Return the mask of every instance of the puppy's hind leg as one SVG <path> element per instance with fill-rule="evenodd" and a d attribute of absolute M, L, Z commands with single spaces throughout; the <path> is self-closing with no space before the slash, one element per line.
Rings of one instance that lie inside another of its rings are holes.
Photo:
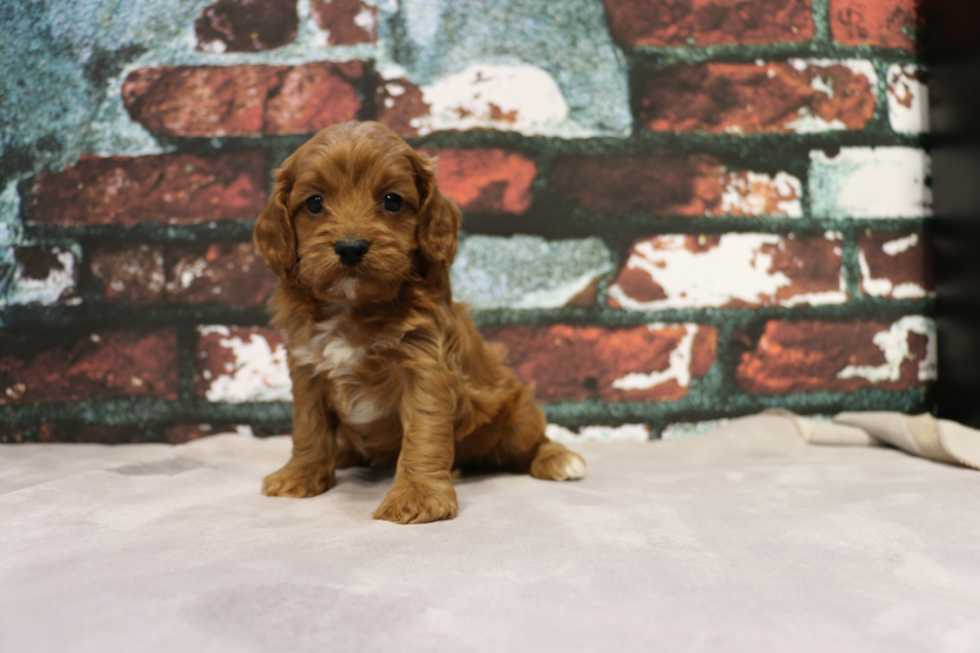
<path fill-rule="evenodd" d="M 515 395 L 515 406 L 502 420 L 506 435 L 498 445 L 498 449 L 503 453 L 501 457 L 507 466 L 521 473 L 528 473 L 535 478 L 555 481 L 576 480 L 585 476 L 586 464 L 583 458 L 559 443 L 550 441 L 545 434 L 546 421 L 543 413 L 533 402 L 533 387 L 524 386 Z"/>

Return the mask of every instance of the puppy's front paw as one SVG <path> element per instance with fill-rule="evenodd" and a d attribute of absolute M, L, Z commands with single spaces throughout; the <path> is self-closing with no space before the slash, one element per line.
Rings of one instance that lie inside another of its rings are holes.
<path fill-rule="evenodd" d="M 390 521 L 401 524 L 423 523 L 454 518 L 458 512 L 458 505 L 454 488 L 450 483 L 396 482 L 374 514 L 374 518 Z"/>
<path fill-rule="evenodd" d="M 334 485 L 334 474 L 332 470 L 320 465 L 308 465 L 294 464 L 292 462 L 266 477 L 263 482 L 262 493 L 268 496 L 276 496 L 302 498 L 315 496 L 321 494 Z"/>

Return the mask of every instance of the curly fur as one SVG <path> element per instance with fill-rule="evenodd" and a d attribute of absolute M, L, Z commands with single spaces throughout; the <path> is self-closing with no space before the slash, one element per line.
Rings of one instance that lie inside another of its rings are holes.
<path fill-rule="evenodd" d="M 502 345 L 484 343 L 468 315 L 466 305 L 452 302 L 448 271 L 456 250 L 461 217 L 458 207 L 438 191 L 432 159 L 411 149 L 401 138 L 380 124 L 351 122 L 322 130 L 290 156 L 276 172 L 274 191 L 255 226 L 254 240 L 266 264 L 281 278 L 270 304 L 274 325 L 285 333 L 294 399 L 293 455 L 288 464 L 265 479 L 262 492 L 274 496 L 308 497 L 322 493 L 334 485 L 336 469 L 357 465 L 395 466 L 394 484 L 373 516 L 399 523 L 420 523 L 454 518 L 459 510 L 452 482 L 452 469 L 508 470 L 554 481 L 581 478 L 586 466 L 581 457 L 546 438 L 544 413 L 533 404 L 533 387 L 523 385 L 503 362 L 507 353 Z M 355 266 L 343 265 L 333 247 L 341 239 L 363 239 L 371 244 L 363 260 Z M 381 199 L 390 192 L 402 196 L 405 205 L 396 213 L 384 210 Z M 306 207 L 308 197 L 321 195 L 324 211 L 313 215 Z"/>

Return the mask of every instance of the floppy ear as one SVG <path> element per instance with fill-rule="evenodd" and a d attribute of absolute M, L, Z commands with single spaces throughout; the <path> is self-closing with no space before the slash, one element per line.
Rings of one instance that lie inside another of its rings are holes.
<path fill-rule="evenodd" d="M 413 153 L 412 164 L 416 174 L 416 181 L 421 201 L 416 236 L 422 256 L 432 264 L 446 269 L 452 264 L 456 252 L 461 221 L 461 213 L 457 205 L 439 191 L 435 176 L 435 162 L 429 157 L 419 153 Z"/>
<path fill-rule="evenodd" d="M 282 168 L 275 171 L 275 187 L 265 208 L 256 221 L 253 234 L 253 240 L 260 254 L 268 267 L 281 278 L 292 279 L 297 260 L 296 249 L 296 238 L 288 210 L 288 198 L 293 186 L 293 173 L 290 159 L 287 159 Z"/>

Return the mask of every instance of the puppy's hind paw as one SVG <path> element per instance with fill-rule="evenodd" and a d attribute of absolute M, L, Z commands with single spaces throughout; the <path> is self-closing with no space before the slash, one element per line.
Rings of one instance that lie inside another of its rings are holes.
<path fill-rule="evenodd" d="M 559 481 L 576 480 L 583 478 L 586 470 L 586 463 L 581 456 L 569 450 L 559 443 L 549 441 L 540 447 L 531 465 L 530 473 L 534 478 Z"/>
<path fill-rule="evenodd" d="M 262 493 L 267 496 L 276 496 L 302 498 L 315 496 L 323 493 L 333 485 L 334 475 L 332 471 L 318 465 L 296 465 L 289 463 L 279 470 L 265 477 L 262 488 Z"/>

